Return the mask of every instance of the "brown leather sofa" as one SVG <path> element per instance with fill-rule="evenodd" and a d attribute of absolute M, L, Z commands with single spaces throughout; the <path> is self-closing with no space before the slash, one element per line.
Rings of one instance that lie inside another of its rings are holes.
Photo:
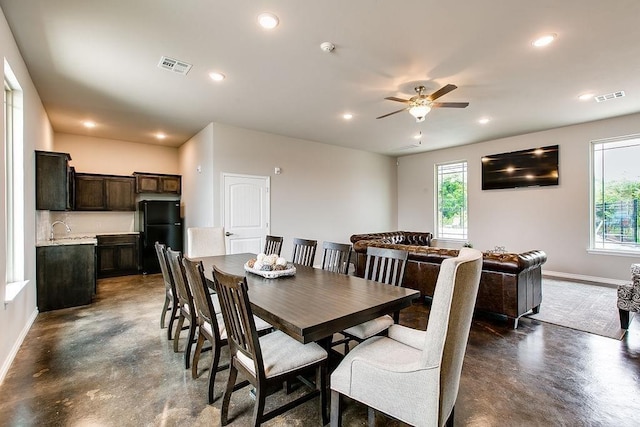
<path fill-rule="evenodd" d="M 506 316 L 516 329 L 520 317 L 530 311 L 538 313 L 542 297 L 542 274 L 541 267 L 547 259 L 546 254 L 538 249 L 522 253 L 503 253 L 483 252 L 483 266 L 475 310 Z M 351 235 L 355 255 L 354 260 L 356 275 L 363 277 L 366 261 L 366 251 L 369 246 L 404 250 L 408 251 L 408 261 L 402 286 L 421 291 L 421 297 L 432 298 L 440 266 L 444 259 L 457 256 L 459 250 L 430 247 L 432 233 L 396 231 L 392 232 Z"/>

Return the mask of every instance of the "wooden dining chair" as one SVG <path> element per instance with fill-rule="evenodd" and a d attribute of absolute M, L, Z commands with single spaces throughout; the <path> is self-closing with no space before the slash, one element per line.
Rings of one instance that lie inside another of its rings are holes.
<path fill-rule="evenodd" d="M 343 274 L 348 274 L 349 266 L 351 255 L 352 247 L 350 244 L 346 244 L 330 242 L 323 242 L 323 252 L 322 269 L 325 270 Z"/>
<path fill-rule="evenodd" d="M 197 316 L 192 293 L 186 281 L 184 270 L 182 263 L 182 256 L 180 251 L 174 251 L 168 248 L 167 253 L 168 267 L 174 281 L 179 306 L 178 315 L 178 323 L 175 332 L 173 346 L 174 352 L 178 352 L 179 339 L 185 320 L 189 321 L 188 335 L 185 350 L 185 368 L 189 370 L 191 350 L 194 340 L 197 327 Z"/>
<path fill-rule="evenodd" d="M 165 299 L 161 315 L 160 324 L 161 329 L 165 327 L 165 321 L 166 315 L 169 311 L 170 315 L 167 331 L 167 339 L 172 340 L 172 334 L 174 321 L 178 318 L 177 311 L 178 313 L 179 304 L 173 278 L 168 268 L 166 254 L 166 246 L 158 242 L 155 242 L 155 248 L 162 274 L 163 280 L 165 287 Z"/>
<path fill-rule="evenodd" d="M 277 330 L 258 338 L 249 300 L 246 278 L 222 272 L 214 266 L 213 271 L 214 283 L 221 302 L 224 320 L 227 326 L 230 354 L 230 370 L 221 410 L 221 425 L 227 425 L 229 421 L 229 406 L 232 393 L 245 383 L 236 384 L 238 371 L 255 387 L 255 402 L 252 425 L 256 426 L 290 409 L 319 395 L 320 412 L 322 416 L 322 425 L 327 424 L 326 396 L 327 352 L 319 345 L 315 343 L 302 344 L 284 333 Z M 283 405 L 265 413 L 265 404 L 268 391 L 280 388 L 284 381 L 295 377 L 312 368 L 316 371 L 315 389 Z"/>
<path fill-rule="evenodd" d="M 267 235 L 265 241 L 264 254 L 269 255 L 274 254 L 281 255 L 281 252 L 283 240 L 283 236 L 277 236 Z"/>
<path fill-rule="evenodd" d="M 371 247 L 368 247 L 364 278 L 370 280 L 394 286 L 401 286 L 403 279 L 408 256 L 408 252 L 401 250 Z M 384 331 L 399 320 L 399 312 L 395 312 L 393 316 L 385 315 L 344 330 L 342 333 L 350 339 L 360 342 Z"/>
<path fill-rule="evenodd" d="M 293 238 L 293 244 L 292 263 L 299 264 L 311 267 L 313 266 L 317 244 L 317 240 L 312 240 L 297 238 Z"/>

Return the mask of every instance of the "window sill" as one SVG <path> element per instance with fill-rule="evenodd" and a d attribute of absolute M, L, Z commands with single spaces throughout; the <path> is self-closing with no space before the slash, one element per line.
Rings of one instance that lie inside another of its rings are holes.
<path fill-rule="evenodd" d="M 640 250 L 632 251 L 634 250 L 629 250 L 603 249 L 595 249 L 591 248 L 587 249 L 587 253 L 591 254 L 600 255 L 623 256 L 621 257 L 636 257 L 640 256 Z"/>
<path fill-rule="evenodd" d="M 29 282 L 29 280 L 24 281 L 9 283 L 6 284 L 5 292 L 5 296 L 4 300 L 5 306 L 14 301 L 15 299 L 26 286 Z"/>

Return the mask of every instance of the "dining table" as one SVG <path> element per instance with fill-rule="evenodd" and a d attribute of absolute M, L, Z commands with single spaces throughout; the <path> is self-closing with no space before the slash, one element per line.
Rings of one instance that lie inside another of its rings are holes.
<path fill-rule="evenodd" d="M 393 313 L 409 306 L 420 294 L 415 290 L 381 283 L 350 275 L 331 272 L 322 269 L 295 264 L 296 274 L 274 278 L 266 278 L 245 270 L 245 264 L 251 259 L 255 259 L 257 254 L 247 253 L 193 258 L 193 260 L 202 262 L 209 286 L 213 288 L 213 266 L 227 273 L 246 277 L 249 299 L 253 313 L 285 333 L 302 343 L 329 341 L 333 334 L 383 315 Z"/>

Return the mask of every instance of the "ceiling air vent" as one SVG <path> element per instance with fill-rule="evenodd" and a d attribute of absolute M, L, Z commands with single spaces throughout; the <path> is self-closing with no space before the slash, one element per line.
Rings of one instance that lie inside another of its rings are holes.
<path fill-rule="evenodd" d="M 189 71 L 191 69 L 192 65 L 185 62 L 164 56 L 162 56 L 158 65 L 158 67 L 166 70 L 174 72 L 179 74 L 186 75 Z"/>
<path fill-rule="evenodd" d="M 616 92 L 597 96 L 594 97 L 596 101 L 597 102 L 602 102 L 618 98 L 624 97 L 625 95 L 624 91 L 620 91 Z"/>

